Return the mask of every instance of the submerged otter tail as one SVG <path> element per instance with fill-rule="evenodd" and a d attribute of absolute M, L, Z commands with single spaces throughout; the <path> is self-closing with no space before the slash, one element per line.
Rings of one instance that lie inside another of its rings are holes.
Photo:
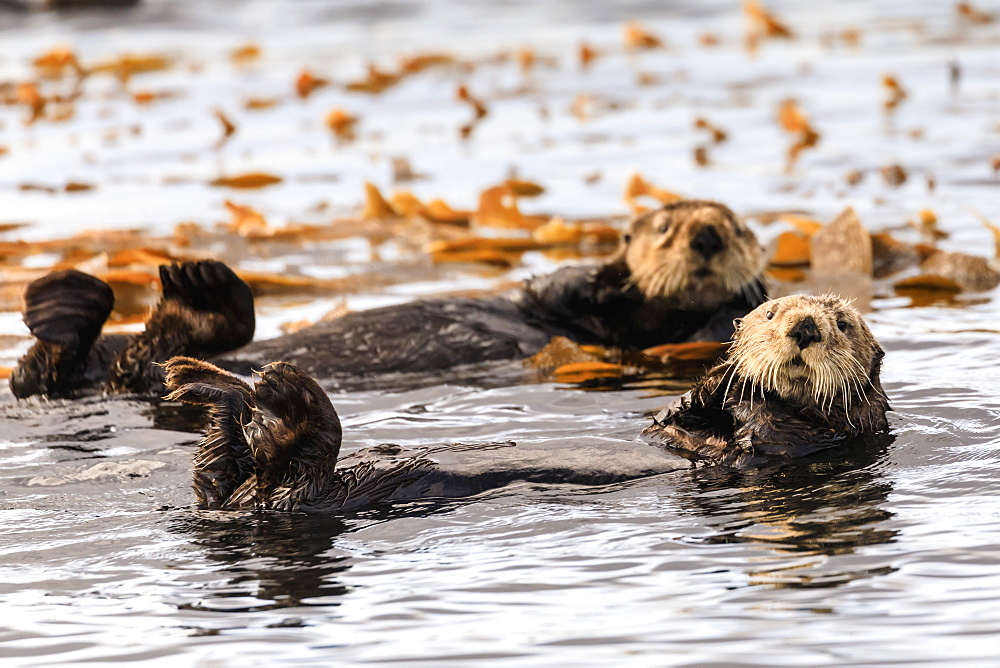
<path fill-rule="evenodd" d="M 68 395 L 85 383 L 85 367 L 91 350 L 114 305 L 114 295 L 109 285 L 97 278 L 75 270 L 65 270 L 49 274 L 31 283 L 25 293 L 24 321 L 37 341 L 20 360 L 10 379 L 10 387 L 15 397 L 22 398 L 36 394 L 45 394 L 55 397 Z"/>
<path fill-rule="evenodd" d="M 209 357 L 241 347 L 253 338 L 255 327 L 253 297 L 250 288 L 225 264 L 211 260 L 160 266 L 160 275 L 164 294 L 151 313 L 143 333 L 134 338 L 112 363 L 107 386 L 111 391 L 149 393 L 158 391 L 163 381 L 163 369 L 156 364 L 177 356 Z"/>
<path fill-rule="evenodd" d="M 234 492 L 253 476 L 254 468 L 253 458 L 242 427 L 249 421 L 251 414 L 252 390 L 247 384 L 234 376 L 206 362 L 186 357 L 174 357 L 164 365 L 166 386 L 171 391 L 163 398 L 209 407 L 209 425 L 200 443 L 194 460 L 193 485 L 200 507 L 215 509 L 227 507 Z"/>

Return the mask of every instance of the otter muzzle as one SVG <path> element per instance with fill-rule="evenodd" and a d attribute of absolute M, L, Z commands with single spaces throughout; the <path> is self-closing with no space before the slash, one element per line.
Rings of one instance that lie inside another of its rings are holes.
<path fill-rule="evenodd" d="M 725 248 L 725 243 L 714 226 L 710 225 L 706 225 L 700 229 L 696 235 L 690 240 L 690 248 L 701 255 L 707 260 L 717 254 Z"/>
<path fill-rule="evenodd" d="M 822 336 L 812 316 L 807 316 L 801 320 L 788 332 L 787 336 L 793 338 L 801 351 L 813 344 L 822 340 Z"/>

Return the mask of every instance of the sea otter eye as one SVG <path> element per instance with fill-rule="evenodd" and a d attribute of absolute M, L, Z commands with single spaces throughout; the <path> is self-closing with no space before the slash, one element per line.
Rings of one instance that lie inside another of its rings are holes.
<path fill-rule="evenodd" d="M 769 320 L 773 319 L 774 315 L 775 314 L 771 311 L 767 311 L 765 315 L 766 319 Z"/>
<path fill-rule="evenodd" d="M 658 232 L 662 234 L 666 233 L 669 227 L 669 221 L 665 221 L 660 224 L 658 228 Z"/>
<path fill-rule="evenodd" d="M 839 320 L 838 319 L 837 324 L 838 329 L 842 332 L 846 332 L 848 328 L 848 323 L 844 320 Z"/>

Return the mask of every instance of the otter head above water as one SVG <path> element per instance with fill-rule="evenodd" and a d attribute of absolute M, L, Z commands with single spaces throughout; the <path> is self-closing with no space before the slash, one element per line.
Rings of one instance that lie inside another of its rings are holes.
<path fill-rule="evenodd" d="M 848 407 L 855 401 L 867 401 L 877 381 L 883 352 L 861 315 L 848 302 L 836 297 L 793 296 L 767 302 L 734 322 L 735 332 L 729 358 L 733 370 L 732 377 L 739 377 L 742 383 L 773 393 L 785 400 L 805 406 L 828 408 L 837 400 Z"/>
<path fill-rule="evenodd" d="M 701 200 L 684 200 L 638 216 L 629 225 L 618 253 L 602 265 L 569 267 L 526 281 L 518 300 L 534 320 L 548 323 L 552 334 L 560 334 L 579 343 L 614 346 L 628 350 L 639 350 L 662 344 L 701 341 L 725 341 L 732 335 L 732 319 L 743 315 L 764 301 L 766 289 L 764 277 L 765 255 L 753 232 L 722 204 Z"/>
<path fill-rule="evenodd" d="M 624 237 L 625 245 L 623 253 L 633 282 L 647 298 L 661 298 L 669 300 L 675 308 L 692 309 L 711 309 L 748 290 L 759 291 L 759 280 L 766 263 L 765 255 L 753 232 L 727 207 L 719 203 L 702 200 L 683 200 L 636 217 Z"/>
<path fill-rule="evenodd" d="M 879 379 L 883 351 L 861 316 L 848 302 L 836 297 L 795 295 L 766 302 L 735 322 L 736 331 L 726 359 L 707 374 L 691 391 L 660 413 L 641 437 L 690 458 L 740 466 L 775 458 L 791 458 L 852 438 L 888 432 L 887 410 L 891 410 Z"/>

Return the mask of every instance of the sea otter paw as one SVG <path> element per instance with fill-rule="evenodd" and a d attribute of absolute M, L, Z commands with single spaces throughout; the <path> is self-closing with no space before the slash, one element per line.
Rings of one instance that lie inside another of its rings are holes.
<path fill-rule="evenodd" d="M 263 367 L 253 393 L 253 423 L 246 426 L 249 439 L 269 451 L 274 451 L 278 444 L 290 444 L 303 439 L 317 443 L 336 441 L 338 449 L 341 430 L 339 419 L 327 394 L 312 378 L 290 363 L 274 362 Z M 273 456 L 273 452 L 264 456 Z"/>
<path fill-rule="evenodd" d="M 164 383 L 170 392 L 163 399 L 203 405 L 220 405 L 236 400 L 245 402 L 250 396 L 251 388 L 241 380 L 229 373 L 207 362 L 187 357 L 178 356 L 172 358 L 162 365 L 165 370 Z"/>
<path fill-rule="evenodd" d="M 211 355 L 237 349 L 252 340 L 255 328 L 253 295 L 248 285 L 223 263 L 214 261 L 200 261 L 160 266 L 160 275 L 164 295 L 151 317 L 151 323 L 161 320 L 179 319 L 188 327 L 192 337 L 189 353 Z"/>
<path fill-rule="evenodd" d="M 114 295 L 110 286 L 96 277 L 74 270 L 65 270 L 51 273 L 31 283 L 26 290 L 24 297 L 25 304 L 24 321 L 33 335 L 41 341 L 61 346 L 69 351 L 85 355 L 99 334 L 114 305 Z"/>
<path fill-rule="evenodd" d="M 314 398 L 310 387 L 316 383 L 292 364 L 282 362 L 274 362 L 264 366 L 254 389 L 255 405 L 272 413 L 280 413 L 287 422 L 295 423 L 307 414 L 314 403 Z"/>

